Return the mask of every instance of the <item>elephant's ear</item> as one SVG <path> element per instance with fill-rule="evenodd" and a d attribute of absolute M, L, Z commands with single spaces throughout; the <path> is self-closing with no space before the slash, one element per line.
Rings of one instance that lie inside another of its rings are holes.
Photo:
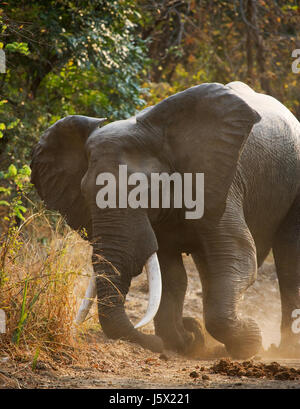
<path fill-rule="evenodd" d="M 81 180 L 87 170 L 88 165 L 84 147 L 86 140 L 92 131 L 98 127 L 106 118 L 94 118 L 77 115 L 73 115 L 63 118 L 47 129 L 34 149 L 33 152 L 31 165 L 32 173 L 31 179 L 39 194 L 49 209 L 57 210 L 65 217 L 67 222 L 73 229 L 78 230 L 85 228 L 90 235 L 91 224 L 88 209 L 81 193 Z"/>
<path fill-rule="evenodd" d="M 235 173 L 242 148 L 254 124 L 260 120 L 259 114 L 255 111 L 229 87 L 216 83 L 211 83 L 193 87 L 167 98 L 155 106 L 137 115 L 137 123 L 148 128 L 157 141 L 163 140 L 162 149 L 165 144 L 177 172 L 204 173 L 204 219 L 211 218 L 218 220 L 225 210 L 227 195 Z"/>

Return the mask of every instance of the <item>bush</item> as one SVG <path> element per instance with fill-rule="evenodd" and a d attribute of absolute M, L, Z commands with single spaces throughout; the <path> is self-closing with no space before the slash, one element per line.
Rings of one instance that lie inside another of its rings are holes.
<path fill-rule="evenodd" d="M 52 228 L 53 216 L 42 210 L 35 213 L 31 213 L 19 227 L 13 226 L 1 237 L 0 258 L 0 308 L 6 312 L 6 334 L 0 336 L 0 349 L 10 353 L 17 349 L 26 346 L 26 351 L 45 351 L 51 353 L 74 345 L 73 321 L 77 310 L 77 299 L 76 295 L 84 281 L 80 277 L 89 275 L 90 263 L 90 249 L 88 243 L 81 239 L 78 234 L 68 228 L 60 217 L 56 223 L 56 228 Z"/>

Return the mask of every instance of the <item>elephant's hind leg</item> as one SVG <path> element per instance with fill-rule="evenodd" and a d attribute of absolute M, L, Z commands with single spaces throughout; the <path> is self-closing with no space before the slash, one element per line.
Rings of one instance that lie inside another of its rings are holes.
<path fill-rule="evenodd" d="M 255 322 L 251 319 L 241 319 L 237 313 L 237 306 L 243 294 L 255 279 L 257 266 L 255 246 L 251 234 L 242 218 L 238 221 L 236 213 L 233 217 L 221 222 L 217 228 L 207 232 L 203 238 L 203 252 L 193 255 L 194 260 L 200 272 L 203 290 L 203 305 L 205 325 L 208 332 L 216 339 L 225 345 L 227 350 L 232 357 L 239 359 L 246 359 L 256 354 L 261 347 L 261 331 Z"/>
<path fill-rule="evenodd" d="M 295 329 L 293 324 L 295 320 L 300 313 L 300 196 L 294 203 L 287 216 L 278 230 L 273 245 L 273 251 L 276 267 L 279 284 L 282 310 L 281 335 L 281 341 L 280 348 L 284 354 L 285 349 L 291 355 L 300 356 L 300 335 L 297 328 Z"/>

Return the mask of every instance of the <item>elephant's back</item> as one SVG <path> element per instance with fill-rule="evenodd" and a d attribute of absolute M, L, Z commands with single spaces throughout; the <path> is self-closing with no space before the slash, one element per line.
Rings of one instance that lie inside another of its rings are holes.
<path fill-rule="evenodd" d="M 237 81 L 226 85 L 235 91 L 237 95 L 241 97 L 248 105 L 259 113 L 261 117 L 261 121 L 254 125 L 253 129 L 254 131 L 254 136 L 260 133 L 261 128 L 267 127 L 272 129 L 274 136 L 280 137 L 280 135 L 286 135 L 289 130 L 289 134 L 288 139 L 296 139 L 299 144 L 300 138 L 300 123 L 290 110 L 275 98 L 271 96 L 256 92 L 247 85 L 241 82 Z M 286 142 L 286 138 L 282 137 L 282 142 Z M 268 138 L 266 134 L 264 138 Z"/>
<path fill-rule="evenodd" d="M 241 199 L 246 220 L 255 240 L 265 242 L 270 240 L 287 213 L 300 189 L 300 123 L 288 109 L 273 97 L 256 93 L 243 83 L 233 83 L 229 84 L 247 103 L 261 115 L 261 121 L 254 126 L 246 142 L 238 164 L 236 176 L 232 188 L 235 194 L 239 194 Z"/>

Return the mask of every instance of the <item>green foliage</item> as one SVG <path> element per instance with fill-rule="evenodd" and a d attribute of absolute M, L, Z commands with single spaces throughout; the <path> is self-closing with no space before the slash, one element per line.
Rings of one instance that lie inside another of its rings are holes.
<path fill-rule="evenodd" d="M 38 359 L 40 353 L 40 349 L 39 346 L 36 350 L 33 360 L 32 364 L 32 368 L 33 372 L 35 370 L 37 365 Z"/>
<path fill-rule="evenodd" d="M 15 42 L 11 43 L 10 43 L 5 46 L 5 51 L 17 52 L 24 55 L 28 55 L 29 53 L 28 47 L 27 43 Z"/>
<path fill-rule="evenodd" d="M 147 99 L 149 106 L 160 99 L 159 89 L 163 89 L 163 96 L 169 95 L 175 90 L 176 92 L 202 82 L 216 82 L 225 83 L 238 80 L 246 82 L 257 90 L 273 95 L 289 107 L 300 120 L 299 75 L 295 75 L 291 69 L 292 60 L 291 55 L 293 50 L 299 48 L 298 40 L 300 32 L 300 8 L 298 0 L 279 0 L 275 1 L 255 0 L 222 1 L 218 0 L 165 1 L 161 0 L 138 0 L 142 16 L 141 29 L 143 38 L 151 38 L 149 53 L 151 60 L 148 77 L 150 81 L 151 94 Z M 166 92 L 168 87 L 171 93 Z"/>
<path fill-rule="evenodd" d="M 0 309 L 4 310 L 6 314 L 7 332 L 0 337 L 0 345 L 1 351 L 10 351 L 13 355 L 18 348 L 24 353 L 24 345 L 27 352 L 32 351 L 32 368 L 35 369 L 40 352 L 45 351 L 53 351 L 57 352 L 58 348 L 71 345 L 74 341 L 72 328 L 75 315 L 77 309 L 75 285 L 84 272 L 87 261 L 85 257 L 89 252 L 87 246 L 76 233 L 63 226 L 62 219 L 56 223 L 57 229 L 51 229 L 51 223 L 45 211 L 31 213 L 19 227 L 11 226 L 5 233 L 1 234 L 0 247 Z M 47 235 L 47 243 L 42 244 L 41 239 Z"/>
<path fill-rule="evenodd" d="M 10 42 L 12 43 L 7 42 L 5 46 L 5 52 L 13 52 L 20 53 L 25 55 L 29 55 L 28 47 L 27 43 L 19 42 Z M 15 119 L 11 121 L 6 123 L 0 121 L 0 139 L 2 139 L 4 135 L 3 131 L 5 130 L 8 131 L 14 128 L 19 123 L 19 119 Z M 5 118 L 5 112 L 6 114 L 5 105 L 9 101 L 6 99 L 0 99 L 0 119 L 1 117 Z M 0 13 L 1 35 L 4 36 L 8 26 L 3 24 L 3 18 Z M 0 45 L 0 49 L 3 49 L 5 43 L 1 42 Z M 2 80 L 2 87 L 4 84 L 4 80 Z"/>
<path fill-rule="evenodd" d="M 2 158 L 2 169 L 12 163 L 18 166 L 29 162 L 32 147 L 46 128 L 61 117 L 74 113 L 93 116 L 107 117 L 111 120 L 125 118 L 133 114 L 136 108 L 145 104 L 144 100 L 140 97 L 142 90 L 141 86 L 144 67 L 147 61 L 145 43 L 135 32 L 140 16 L 135 9 L 135 1 L 131 0 L 111 1 L 107 0 L 60 1 L 48 0 L 41 2 L 34 0 L 12 0 L 3 6 L 1 15 L 3 24 L 1 42 L 7 56 L 7 72 L 0 80 L 0 91 L 4 97 L 0 106 L 0 138 L 0 154 Z"/>
<path fill-rule="evenodd" d="M 15 165 L 11 164 L 6 172 L 0 172 L 0 178 L 6 181 L 6 186 L 0 186 L 0 196 L 7 200 L 0 200 L 0 206 L 6 206 L 8 209 L 8 214 L 5 218 L 11 226 L 14 222 L 15 218 L 22 220 L 24 220 L 24 215 L 27 209 L 24 205 L 23 200 L 31 185 L 29 181 L 31 171 L 28 165 L 23 165 L 22 169 L 17 169 Z"/>

